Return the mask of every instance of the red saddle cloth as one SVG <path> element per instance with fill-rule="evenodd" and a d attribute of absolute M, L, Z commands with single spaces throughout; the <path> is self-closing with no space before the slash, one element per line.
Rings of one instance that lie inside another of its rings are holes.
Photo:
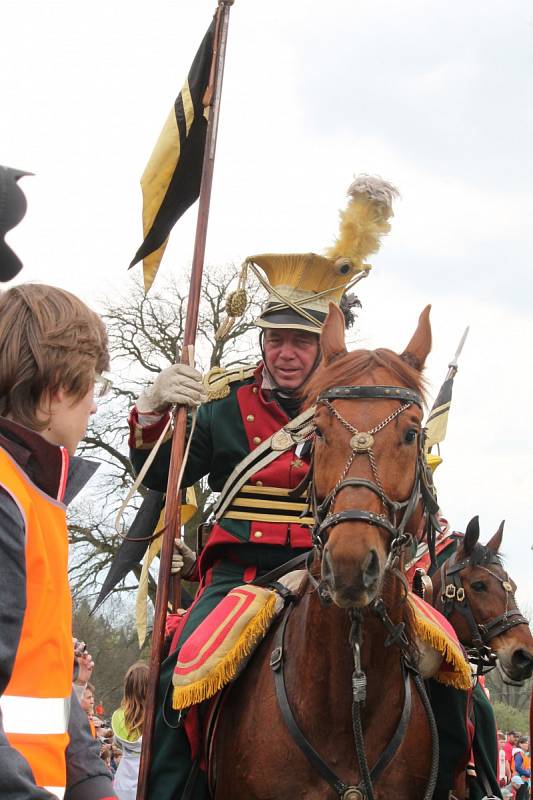
<path fill-rule="evenodd" d="M 260 586 L 244 585 L 232 589 L 198 626 L 181 647 L 173 675 L 173 708 L 178 709 L 188 708 L 211 698 L 237 676 L 283 606 L 283 599 L 275 592 Z"/>

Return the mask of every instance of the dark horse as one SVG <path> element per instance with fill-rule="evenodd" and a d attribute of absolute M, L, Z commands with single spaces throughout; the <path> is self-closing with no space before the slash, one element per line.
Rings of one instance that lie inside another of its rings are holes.
<path fill-rule="evenodd" d="M 431 346 L 429 307 L 422 312 L 416 332 L 402 356 L 386 350 L 346 352 L 342 313 L 332 305 L 321 337 L 322 361 L 307 390 L 306 404 L 316 404 L 313 473 L 309 494 L 316 500 L 315 556 L 302 592 L 281 625 L 269 633 L 225 701 L 214 748 L 216 771 L 215 800 L 293 800 L 300 797 L 309 800 L 409 798 L 415 800 L 432 797 L 431 777 L 438 754 L 432 750 L 432 727 L 416 666 L 403 578 L 398 568 L 402 550 L 431 508 L 422 444 L 422 370 Z M 331 604 L 322 602 L 326 593 Z"/>
<path fill-rule="evenodd" d="M 533 639 L 528 623 L 518 608 L 514 597 L 516 585 L 506 572 L 499 552 L 502 541 L 504 522 L 486 545 L 479 543 L 479 517 L 474 517 L 468 524 L 464 538 L 458 546 L 456 551 L 432 577 L 434 604 L 449 620 L 455 629 L 460 640 L 475 660 L 486 666 L 496 665 L 504 682 L 522 682 L 533 674 Z"/>
<path fill-rule="evenodd" d="M 500 553 L 504 522 L 486 545 L 479 543 L 479 519 L 475 516 L 469 523 L 464 537 L 451 557 L 446 560 L 432 577 L 433 591 L 433 603 L 449 620 L 480 675 L 495 666 L 506 683 L 520 683 L 531 676 L 533 669 L 533 639 L 528 623 L 519 610 L 514 597 L 516 586 L 504 568 Z M 473 693 L 473 713 L 476 729 L 473 747 L 476 765 L 476 777 L 471 777 L 470 796 L 492 795 L 492 790 L 498 786 L 498 777 L 494 771 L 497 758 L 494 749 L 496 738 L 496 724 L 493 712 L 482 690 L 478 686 Z M 457 793 L 461 794 L 465 787 L 466 774 L 458 775 Z"/>

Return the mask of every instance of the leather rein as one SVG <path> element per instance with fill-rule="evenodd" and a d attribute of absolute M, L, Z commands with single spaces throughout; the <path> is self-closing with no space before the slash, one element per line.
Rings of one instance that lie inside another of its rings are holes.
<path fill-rule="evenodd" d="M 316 551 L 322 551 L 331 527 L 346 522 L 364 522 L 381 528 L 390 535 L 390 547 L 387 568 L 392 568 L 402 548 L 413 539 L 406 530 L 409 520 L 421 500 L 426 516 L 426 532 L 429 544 L 434 537 L 439 526 L 435 516 L 438 509 L 430 472 L 425 463 L 423 431 L 419 433 L 415 474 L 410 495 L 405 501 L 393 501 L 384 492 L 372 449 L 375 435 L 413 404 L 422 408 L 422 399 L 418 393 L 404 387 L 382 386 L 338 386 L 320 393 L 316 403 L 326 405 L 333 416 L 352 433 L 350 455 L 341 475 L 334 488 L 322 502 L 318 504 L 311 465 L 308 479 L 310 504 L 316 521 L 312 536 Z M 381 598 L 376 598 L 371 607 L 388 631 L 386 646 L 395 644 L 400 648 L 404 696 L 403 708 L 394 735 L 371 770 L 366 759 L 360 710 L 366 701 L 366 675 L 362 669 L 360 652 L 363 620 L 362 611 L 355 608 L 350 610 L 351 626 L 349 641 L 354 657 L 354 670 L 352 678 L 352 714 L 353 732 L 361 779 L 358 786 L 345 784 L 323 760 L 301 731 L 291 709 L 284 677 L 285 633 L 292 606 L 288 608 L 276 633 L 270 663 L 273 673 L 278 704 L 284 720 L 295 742 L 312 766 L 335 791 L 341 800 L 374 800 L 373 785 L 393 759 L 405 736 L 410 720 L 412 704 L 410 675 L 414 681 L 427 714 L 431 730 L 432 752 L 430 775 L 423 800 L 433 798 L 438 768 L 438 735 L 433 714 L 422 679 L 411 659 L 411 648 L 402 623 L 394 625 Z M 397 399 L 402 405 L 369 431 L 360 431 L 341 416 L 331 402 L 339 399 L 347 400 L 366 399 Z M 334 512 L 335 497 L 346 487 L 363 487 L 375 493 L 381 500 L 384 512 L 380 514 L 357 508 Z M 346 476 L 358 455 L 366 455 L 369 460 L 374 480 Z M 318 589 L 321 603 L 327 593 L 312 575 L 311 582 Z M 295 492 L 302 491 L 303 483 Z M 307 562 L 309 574 L 310 558 Z"/>
<path fill-rule="evenodd" d="M 470 607 L 461 578 L 461 572 L 469 566 L 473 566 L 470 557 L 457 562 L 455 553 L 441 566 L 441 596 L 442 612 L 447 619 L 456 611 L 465 619 L 470 630 L 473 646 L 467 649 L 467 653 L 470 660 L 478 665 L 477 674 L 483 674 L 491 670 L 496 664 L 497 656 L 491 651 L 490 642 L 496 637 L 518 625 L 530 623 L 521 613 L 518 607 L 509 608 L 510 599 L 514 599 L 514 594 L 511 582 L 507 573 L 503 579 L 488 568 L 492 565 L 500 565 L 498 558 L 489 549 L 483 548 L 490 554 L 486 564 L 475 564 L 487 572 L 500 583 L 505 593 L 506 605 L 504 613 L 481 623 L 477 622 Z"/>

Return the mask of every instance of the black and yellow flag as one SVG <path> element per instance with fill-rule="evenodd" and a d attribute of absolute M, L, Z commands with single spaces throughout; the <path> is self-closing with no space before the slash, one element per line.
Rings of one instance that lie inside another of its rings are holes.
<path fill-rule="evenodd" d="M 151 287 L 160 264 L 172 227 L 199 196 L 207 129 L 208 107 L 203 105 L 210 79 L 216 24 L 216 14 L 199 48 L 183 87 L 169 115 L 141 179 L 143 198 L 143 226 L 144 240 L 131 263 L 130 268 L 142 260 L 145 292 Z"/>
<path fill-rule="evenodd" d="M 454 375 L 446 379 L 440 389 L 429 416 L 425 425 L 427 431 L 425 444 L 428 449 L 434 445 L 443 441 L 446 434 L 449 410 L 451 405 Z"/>
<path fill-rule="evenodd" d="M 445 380 L 440 389 L 425 425 L 426 431 L 425 447 L 428 452 L 433 446 L 441 443 L 444 439 L 446 435 L 449 412 L 451 406 L 453 387 L 453 381 L 458 369 L 458 359 L 469 331 L 468 326 L 461 339 L 454 357 L 448 366 L 449 368 Z"/>

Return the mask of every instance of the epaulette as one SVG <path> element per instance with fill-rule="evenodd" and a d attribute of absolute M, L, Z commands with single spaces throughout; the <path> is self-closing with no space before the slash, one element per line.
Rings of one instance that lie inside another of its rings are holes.
<path fill-rule="evenodd" d="M 232 367 L 227 369 L 223 367 L 214 367 L 203 377 L 203 382 L 207 395 L 207 402 L 225 398 L 230 394 L 230 384 L 252 378 L 257 368 L 257 365 L 242 365 Z"/>

